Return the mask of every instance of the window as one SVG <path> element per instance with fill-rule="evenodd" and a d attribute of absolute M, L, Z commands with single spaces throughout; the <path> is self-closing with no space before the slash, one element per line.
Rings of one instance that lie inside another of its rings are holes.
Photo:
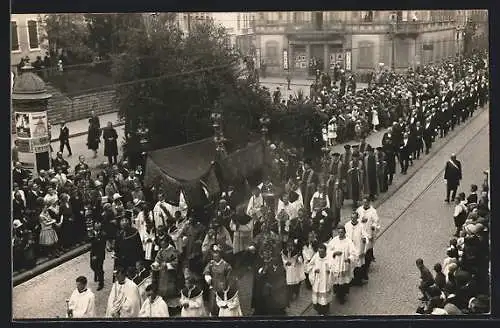
<path fill-rule="evenodd" d="M 265 61 L 268 66 L 278 66 L 280 62 L 280 55 L 281 55 L 278 50 L 280 44 L 276 41 L 268 41 L 265 46 L 266 53 L 265 57 Z"/>
<path fill-rule="evenodd" d="M 13 21 L 11 21 L 11 51 L 18 51 L 20 50 L 19 43 L 18 35 L 17 22 Z"/>
<path fill-rule="evenodd" d="M 37 26 L 37 22 L 33 20 L 29 20 L 28 23 L 28 28 L 29 48 L 32 49 L 38 49 L 39 47 L 38 31 Z"/>

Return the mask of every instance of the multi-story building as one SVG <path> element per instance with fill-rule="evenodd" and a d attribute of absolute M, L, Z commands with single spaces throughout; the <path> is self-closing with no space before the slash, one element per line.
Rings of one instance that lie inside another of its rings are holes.
<path fill-rule="evenodd" d="M 178 27 L 185 33 L 189 33 L 190 29 L 194 24 L 203 22 L 204 21 L 208 21 L 213 20 L 212 13 L 206 12 L 186 12 L 182 13 L 176 13 L 175 21 Z"/>
<path fill-rule="evenodd" d="M 382 62 L 386 67 L 398 70 L 439 61 L 459 53 L 461 46 L 461 33 L 457 33 L 457 10 L 421 10 L 419 11 L 348 11 L 326 12 L 261 12 L 255 13 L 254 27 L 257 61 L 266 65 L 268 74 L 283 74 L 289 72 L 295 75 L 305 75 L 309 73 L 309 67 L 313 59 L 326 70 L 330 70 L 337 61 L 347 69 L 355 71 L 365 71 L 374 69 Z"/>
<path fill-rule="evenodd" d="M 45 33 L 41 24 L 39 14 L 11 14 L 11 67 L 15 66 L 20 62 L 21 58 L 29 57 L 31 62 L 35 61 L 37 56 L 44 57 L 45 53 L 48 49 L 48 42 L 44 36 Z"/>

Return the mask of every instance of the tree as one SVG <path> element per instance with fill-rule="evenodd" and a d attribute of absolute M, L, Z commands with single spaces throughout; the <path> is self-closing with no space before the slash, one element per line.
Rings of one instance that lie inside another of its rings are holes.
<path fill-rule="evenodd" d="M 88 62 L 94 57 L 94 52 L 88 44 L 88 31 L 85 22 L 84 14 L 48 14 L 40 17 L 40 21 L 46 32 L 46 36 L 43 37 L 48 39 L 51 56 L 54 57 L 62 50 L 66 55 L 67 63 L 77 63 Z"/>
<path fill-rule="evenodd" d="M 265 110 L 270 108 L 270 101 L 254 91 L 253 86 L 246 81 L 238 79 L 237 66 L 240 56 L 226 46 L 227 35 L 222 28 L 211 22 L 192 24 L 190 33 L 186 35 L 173 24 L 168 16 L 159 15 L 149 28 L 130 30 L 121 45 L 124 49 L 122 54 L 113 57 L 113 75 L 117 83 L 141 80 L 141 83 L 121 84 L 117 89 L 120 113 L 126 123 L 126 135 L 132 139 L 140 124 L 148 126 L 150 144 L 153 149 L 181 144 L 214 135 L 210 115 L 212 111 L 217 110 L 223 112 L 225 137 L 230 140 L 229 144 L 235 147 L 248 141 L 251 131 L 257 132 L 259 128 L 258 119 Z"/>

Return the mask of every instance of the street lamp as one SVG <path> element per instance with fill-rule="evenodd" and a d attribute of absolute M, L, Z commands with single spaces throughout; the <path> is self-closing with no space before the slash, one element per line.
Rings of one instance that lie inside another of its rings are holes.
<path fill-rule="evenodd" d="M 274 214 L 275 206 L 275 196 L 274 187 L 269 175 L 268 165 L 267 160 L 267 154 L 268 150 L 267 139 L 269 129 L 268 128 L 270 124 L 271 120 L 268 114 L 264 113 L 262 117 L 258 120 L 262 126 L 261 129 L 263 144 L 263 180 L 262 193 L 264 201 L 265 210 L 270 212 Z"/>
<path fill-rule="evenodd" d="M 212 126 L 214 130 L 214 137 L 213 139 L 216 146 L 217 155 L 220 157 L 224 157 L 227 154 L 226 151 L 224 143 L 226 139 L 223 134 L 222 124 L 223 118 L 222 113 L 217 110 L 211 113 L 212 125 Z"/>

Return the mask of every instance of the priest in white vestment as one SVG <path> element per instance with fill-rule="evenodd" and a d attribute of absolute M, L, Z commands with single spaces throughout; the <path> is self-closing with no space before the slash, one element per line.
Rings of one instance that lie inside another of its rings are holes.
<path fill-rule="evenodd" d="M 365 232 L 364 224 L 358 220 L 358 213 L 354 210 L 351 215 L 351 221 L 345 223 L 346 237 L 352 241 L 356 249 L 357 257 L 351 264 L 354 269 L 354 278 L 352 282 L 355 285 L 362 285 L 363 281 L 362 279 L 364 275 L 363 273 L 365 261 L 365 256 L 366 244 L 369 236 Z"/>
<path fill-rule="evenodd" d="M 139 317 L 144 318 L 165 318 L 169 317 L 169 312 L 168 307 L 162 297 L 158 295 L 158 287 L 153 284 L 146 286 L 146 293 L 147 297 L 145 301 L 144 301 L 142 305 L 139 313 Z"/>
<path fill-rule="evenodd" d="M 96 317 L 95 310 L 95 295 L 91 290 L 87 288 L 87 278 L 81 276 L 76 279 L 77 286 L 71 295 L 68 301 L 68 305 L 67 312 L 68 318 L 92 318 Z"/>
<path fill-rule="evenodd" d="M 315 309 L 320 315 L 327 315 L 329 311 L 329 307 L 332 300 L 332 263 L 331 258 L 327 257 L 326 247 L 323 243 L 318 246 L 318 251 L 314 254 L 307 267 L 308 269 L 308 277 L 312 287 L 312 302 Z"/>
<path fill-rule="evenodd" d="M 141 298 L 138 286 L 131 280 L 126 277 L 124 268 L 118 268 L 116 274 L 116 280 L 113 284 L 108 300 L 106 313 L 106 317 L 119 318 L 133 318 L 137 317 L 141 308 Z"/>
<path fill-rule="evenodd" d="M 176 211 L 180 210 L 180 208 L 171 204 L 167 203 L 165 199 L 165 194 L 160 192 L 158 195 L 158 201 L 153 209 L 153 219 L 155 223 L 155 227 L 158 228 L 160 225 L 167 226 L 167 219 L 173 218 Z"/>
<path fill-rule="evenodd" d="M 349 285 L 353 278 L 353 268 L 351 264 L 353 262 L 358 258 L 355 247 L 352 241 L 346 237 L 346 231 L 344 226 L 340 225 L 337 228 L 338 235 L 330 240 L 327 245 L 327 256 L 332 258 L 332 282 L 334 286 L 334 291 L 338 300 L 341 304 L 345 304 L 345 297 L 349 290 Z"/>
<path fill-rule="evenodd" d="M 365 232 L 368 236 L 368 239 L 366 244 L 365 261 L 365 266 L 363 274 L 365 280 L 368 280 L 368 275 L 369 268 L 371 264 L 375 259 L 373 250 L 375 242 L 381 228 L 379 218 L 376 210 L 370 203 L 369 198 L 363 198 L 363 205 L 357 209 L 359 219 L 363 225 Z"/>
<path fill-rule="evenodd" d="M 239 299 L 238 290 L 234 283 L 228 282 L 225 280 L 220 280 L 218 288 L 216 294 L 216 302 L 219 309 L 218 317 L 241 317 L 242 313 Z"/>
<path fill-rule="evenodd" d="M 200 288 L 196 286 L 196 279 L 193 277 L 187 277 L 185 283 L 185 288 L 182 289 L 181 292 L 180 302 L 182 307 L 181 313 L 181 317 L 202 317 L 206 316 L 206 311 L 204 305 L 203 292 Z"/>

